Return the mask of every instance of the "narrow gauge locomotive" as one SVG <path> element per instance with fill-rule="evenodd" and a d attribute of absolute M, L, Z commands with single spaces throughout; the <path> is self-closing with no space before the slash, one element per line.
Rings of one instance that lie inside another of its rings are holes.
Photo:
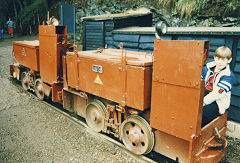
<path fill-rule="evenodd" d="M 152 151 L 152 150 L 180 162 L 219 162 L 226 152 L 227 141 L 225 137 L 227 117 L 227 113 L 217 118 L 202 128 L 201 129 L 204 89 L 204 83 L 201 79 L 201 72 L 206 60 L 208 59 L 209 45 L 209 41 L 194 41 L 166 40 L 156 39 L 154 43 L 154 53 L 150 53 L 127 51 L 123 49 L 123 45 L 120 45 L 120 49 L 102 49 L 87 51 L 77 51 L 77 49 L 67 42 L 66 26 L 56 26 L 49 24 L 39 26 L 39 41 L 14 41 L 13 45 L 14 57 L 15 59 L 13 64 L 9 66 L 11 76 L 21 81 L 23 89 L 28 90 L 33 90 L 38 98 L 42 100 L 46 97 L 51 97 L 52 101 L 62 103 L 64 108 L 85 118 L 87 123 L 90 128 L 97 132 L 109 133 L 120 139 L 128 150 L 136 154 L 146 154 Z"/>

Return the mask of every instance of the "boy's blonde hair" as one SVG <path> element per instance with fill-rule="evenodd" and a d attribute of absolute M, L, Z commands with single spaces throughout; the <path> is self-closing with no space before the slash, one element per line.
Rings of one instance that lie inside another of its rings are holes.
<path fill-rule="evenodd" d="M 228 60 L 232 58 L 232 52 L 231 51 L 228 47 L 222 46 L 218 48 L 217 48 L 215 52 L 215 55 L 214 56 L 221 58 L 227 58 Z"/>

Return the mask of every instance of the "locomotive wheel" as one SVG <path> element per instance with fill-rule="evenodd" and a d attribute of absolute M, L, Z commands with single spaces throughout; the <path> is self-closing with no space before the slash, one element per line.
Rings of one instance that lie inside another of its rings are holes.
<path fill-rule="evenodd" d="M 27 91 L 27 89 L 28 91 L 30 87 L 29 84 L 29 76 L 27 72 L 23 72 L 21 75 L 21 81 L 23 89 Z"/>
<path fill-rule="evenodd" d="M 130 115 L 122 124 L 120 130 L 122 140 L 127 149 L 133 153 L 140 155 L 149 153 L 153 149 L 154 143 L 154 135 L 152 131 L 151 132 L 151 128 L 148 123 L 145 119 L 137 115 Z"/>
<path fill-rule="evenodd" d="M 40 99 L 38 100 L 43 100 L 45 95 L 44 96 L 44 92 L 43 83 L 41 79 L 37 79 L 35 82 L 35 92 L 36 96 Z"/>
<path fill-rule="evenodd" d="M 86 112 L 86 121 L 89 127 L 96 132 L 101 132 L 104 128 L 104 123 L 107 110 L 104 104 L 100 101 L 95 99 L 87 105 Z"/>

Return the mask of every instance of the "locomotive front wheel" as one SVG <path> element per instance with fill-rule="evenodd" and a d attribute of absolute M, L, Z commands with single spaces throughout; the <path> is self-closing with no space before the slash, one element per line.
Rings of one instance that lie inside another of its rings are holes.
<path fill-rule="evenodd" d="M 27 89 L 28 91 L 30 87 L 29 84 L 29 76 L 27 72 L 23 72 L 21 75 L 21 81 L 23 89 L 27 91 Z"/>
<path fill-rule="evenodd" d="M 140 155 L 149 153 L 153 149 L 154 143 L 154 135 L 149 124 L 148 123 L 145 119 L 137 115 L 130 115 L 122 124 L 120 130 L 122 140 L 127 149 L 133 153 Z"/>
<path fill-rule="evenodd" d="M 35 92 L 36 96 L 40 99 L 38 100 L 43 100 L 45 95 L 44 96 L 44 92 L 43 83 L 41 79 L 37 79 L 35 82 Z"/>
<path fill-rule="evenodd" d="M 88 104 L 86 110 L 86 121 L 88 125 L 93 131 L 97 132 L 101 132 L 104 128 L 104 123 L 107 110 L 105 106 L 101 101 L 97 100 L 94 100 Z"/>

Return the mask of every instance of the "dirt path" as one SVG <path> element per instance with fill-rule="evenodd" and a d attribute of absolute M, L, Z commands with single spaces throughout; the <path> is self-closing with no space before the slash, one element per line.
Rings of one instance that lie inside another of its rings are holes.
<path fill-rule="evenodd" d="M 19 83 L 13 80 L 9 79 L 9 73 L 8 66 L 12 61 L 12 54 L 11 56 L 12 47 L 11 42 L 14 40 L 34 40 L 39 38 L 37 37 L 17 37 L 13 39 L 5 39 L 0 41 L 0 162 L 85 162 L 147 162 L 138 158 L 124 149 L 109 141 L 89 132 L 84 126 L 80 126 L 75 124 L 63 115 L 57 112 L 46 104 L 40 101 L 31 93 L 24 92 Z M 240 141 L 238 140 L 229 139 L 228 153 L 222 162 L 237 163 L 240 159 Z"/>

